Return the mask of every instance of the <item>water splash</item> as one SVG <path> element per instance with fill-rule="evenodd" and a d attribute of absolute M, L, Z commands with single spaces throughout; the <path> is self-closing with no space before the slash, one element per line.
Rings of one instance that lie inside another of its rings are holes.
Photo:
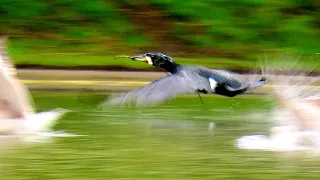
<path fill-rule="evenodd" d="M 2 138 L 1 142 L 10 142 L 9 144 L 13 142 L 17 143 L 30 142 L 50 142 L 53 137 L 69 137 L 84 136 L 75 134 L 67 133 L 63 131 L 53 131 L 52 128 L 62 116 L 71 111 L 64 109 L 58 108 L 50 111 L 41 112 L 34 114 L 30 115 L 27 119 L 11 119 L 1 120 L 2 124 L 2 133 L 0 137 Z"/>
<path fill-rule="evenodd" d="M 35 143 L 47 143 L 51 142 L 55 138 L 74 137 L 86 136 L 88 135 L 81 135 L 70 133 L 69 133 L 62 131 L 48 131 L 46 132 L 38 132 L 34 134 L 30 135 L 26 135 L 22 136 L 21 137 L 22 142 Z"/>
<path fill-rule="evenodd" d="M 319 77 L 306 77 L 313 69 L 303 72 L 298 65 L 301 57 L 295 58 L 289 55 L 284 55 L 279 58 L 273 59 L 272 63 L 268 63 L 266 57 L 262 67 L 262 72 L 272 86 L 272 91 L 268 93 L 269 98 L 275 100 L 279 105 L 270 113 L 269 118 L 275 126 L 270 129 L 270 136 L 260 135 L 250 135 L 239 138 L 236 142 L 236 146 L 241 149 L 250 149 L 272 151 L 320 151 L 320 101 Z"/>

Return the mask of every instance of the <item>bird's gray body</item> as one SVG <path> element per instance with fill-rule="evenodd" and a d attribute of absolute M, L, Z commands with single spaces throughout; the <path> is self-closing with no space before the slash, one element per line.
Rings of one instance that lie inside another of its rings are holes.
<path fill-rule="evenodd" d="M 196 93 L 211 94 L 216 94 L 231 97 L 241 94 L 249 90 L 257 88 L 266 83 L 265 79 L 263 78 L 258 82 L 241 81 L 235 73 L 223 70 L 211 69 L 201 66 L 187 66 L 176 64 L 171 57 L 165 54 L 157 52 L 147 53 L 133 57 L 125 56 L 131 58 L 129 59 L 145 62 L 156 67 L 161 68 L 172 74 L 166 76 L 147 85 L 126 93 L 121 94 L 109 100 L 104 104 L 133 104 L 137 105 L 154 104 L 160 103 L 176 96 L 184 94 Z"/>
<path fill-rule="evenodd" d="M 209 78 L 216 82 L 216 86 L 223 83 L 226 88 L 228 88 L 232 91 L 242 90 L 248 87 L 248 82 L 241 82 L 235 79 L 236 74 L 228 71 L 211 69 L 201 66 L 186 66 L 178 65 L 175 73 L 166 76 L 159 79 L 145 86 L 126 93 L 121 94 L 117 97 L 113 98 L 106 102 L 108 104 L 131 104 L 140 105 L 153 104 L 157 104 L 179 95 L 186 94 L 201 92 L 207 94 L 216 93 L 216 89 L 210 83 Z"/>

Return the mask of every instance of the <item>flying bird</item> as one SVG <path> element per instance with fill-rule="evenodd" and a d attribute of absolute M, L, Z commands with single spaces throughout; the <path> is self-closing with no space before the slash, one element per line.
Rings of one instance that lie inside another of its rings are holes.
<path fill-rule="evenodd" d="M 137 105 L 156 104 L 183 94 L 193 93 L 204 94 L 216 94 L 229 97 L 233 97 L 253 89 L 260 87 L 266 83 L 266 79 L 262 78 L 257 82 L 250 82 L 246 81 L 242 82 L 236 79 L 237 74 L 225 70 L 211 69 L 201 66 L 191 66 L 181 65 L 174 62 L 172 57 L 162 53 L 156 52 L 133 56 L 119 56 L 115 58 L 131 58 L 134 61 L 141 61 L 158 68 L 160 68 L 170 73 L 170 74 L 159 79 L 145 86 L 126 93 L 123 93 L 106 101 L 104 104 L 133 104 Z"/>
<path fill-rule="evenodd" d="M 17 134 L 21 135 L 32 134 L 51 130 L 51 129 L 54 124 L 61 116 L 67 112 L 66 110 L 62 109 L 57 109 L 49 111 L 36 113 L 34 102 L 28 89 L 24 84 L 20 82 L 16 75 L 16 70 L 17 71 L 8 54 L 6 45 L 7 41 L 7 37 L 0 37 L 0 125 L 0 134 Z"/>

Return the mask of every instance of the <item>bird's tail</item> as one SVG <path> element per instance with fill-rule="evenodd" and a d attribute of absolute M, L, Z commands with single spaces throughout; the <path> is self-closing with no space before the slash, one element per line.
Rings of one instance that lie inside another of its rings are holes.
<path fill-rule="evenodd" d="M 253 90 L 261 87 L 267 83 L 267 81 L 265 77 L 263 77 L 257 82 L 253 82 L 249 83 L 249 86 L 248 84 L 247 90 Z"/>
<path fill-rule="evenodd" d="M 243 76 L 246 77 L 242 80 L 243 88 L 245 87 L 246 91 L 249 91 L 257 89 L 261 87 L 267 83 L 268 83 L 267 79 L 264 74 L 261 74 L 261 72 L 258 67 L 257 69 L 248 69 L 250 75 L 248 76 Z M 254 67 L 255 66 L 259 67 L 259 64 L 255 62 L 251 62 L 250 65 L 250 67 Z"/>

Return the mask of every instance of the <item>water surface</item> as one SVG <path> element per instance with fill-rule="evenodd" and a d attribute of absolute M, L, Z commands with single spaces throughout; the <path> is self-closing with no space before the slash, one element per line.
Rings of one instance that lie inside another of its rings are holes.
<path fill-rule="evenodd" d="M 320 162 L 318 158 L 297 154 L 293 155 L 270 152 L 239 150 L 234 145 L 237 138 L 249 134 L 267 134 L 269 129 L 272 125 L 268 118 L 269 112 L 273 103 L 259 96 L 240 96 L 236 98 L 228 98 L 213 96 L 203 96 L 205 107 L 196 96 L 180 98 L 159 106 L 139 108 L 130 108 L 110 107 L 105 110 L 95 108 L 97 104 L 105 95 L 72 93 L 32 92 L 39 112 L 56 108 L 65 108 L 72 111 L 62 118 L 54 129 L 58 131 L 62 130 L 66 132 L 86 136 L 70 137 L 56 137 L 47 142 L 37 143 L 21 143 L 13 138 L 1 137 L 0 164 L 1 179 L 7 180 L 14 179 L 46 180 L 53 179 L 70 180 L 115 179 L 239 179 L 247 180 L 252 179 L 266 180 L 277 179 L 320 179 Z"/>

